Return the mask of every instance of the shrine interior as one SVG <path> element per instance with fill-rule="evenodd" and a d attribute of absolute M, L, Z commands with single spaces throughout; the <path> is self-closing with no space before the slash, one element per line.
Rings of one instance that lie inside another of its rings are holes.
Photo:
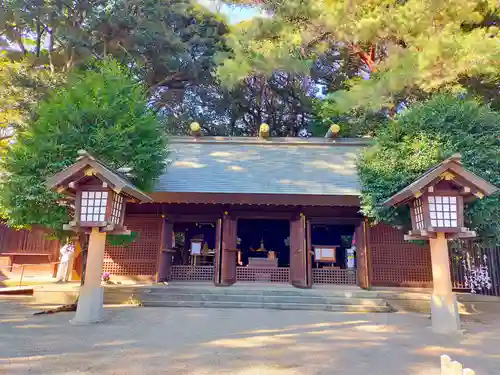
<path fill-rule="evenodd" d="M 311 245 L 313 249 L 319 248 L 324 246 L 335 248 L 334 256 L 336 261 L 317 261 L 313 258 L 312 268 L 324 268 L 328 267 L 341 268 L 347 268 L 347 252 L 352 246 L 355 229 L 355 225 L 337 225 L 315 224 L 311 224 Z"/>
<path fill-rule="evenodd" d="M 286 220 L 262 219 L 239 219 L 237 225 L 237 246 L 238 250 L 237 261 L 237 266 L 264 267 L 290 267 L 290 222 Z M 209 266 L 214 265 L 216 249 L 216 222 L 176 222 L 174 226 L 174 234 L 173 247 L 176 251 L 173 258 L 173 265 L 186 265 Z M 316 253 L 320 248 L 324 252 L 328 252 L 332 257 L 323 259 L 317 255 L 311 258 L 313 268 L 337 268 L 344 269 L 348 267 L 348 249 L 352 249 L 355 229 L 354 225 L 328 224 L 311 224 L 311 250 Z M 199 253 L 195 255 L 192 251 L 193 242 L 199 242 Z M 355 256 L 354 251 L 351 255 Z"/>
<path fill-rule="evenodd" d="M 242 266 L 271 267 L 290 267 L 290 261 L 289 240 L 290 232 L 290 224 L 288 220 L 240 219 L 237 225 L 238 248 L 240 249 L 238 256 L 238 265 Z"/>
<path fill-rule="evenodd" d="M 174 224 L 174 236 L 173 247 L 175 250 L 173 264 L 176 265 L 213 265 L 215 258 L 216 228 L 216 222 L 180 222 Z M 191 244 L 193 241 L 200 242 L 200 254 L 195 256 L 191 255 Z"/>

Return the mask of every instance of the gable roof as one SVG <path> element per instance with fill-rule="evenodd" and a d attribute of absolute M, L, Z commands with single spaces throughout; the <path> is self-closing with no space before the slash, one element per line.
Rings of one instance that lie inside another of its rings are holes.
<path fill-rule="evenodd" d="M 80 156 L 75 163 L 48 179 L 46 185 L 51 189 L 57 189 L 61 188 L 68 189 L 69 183 L 78 181 L 85 178 L 87 169 L 92 168 L 95 175 L 109 184 L 111 189 L 116 190 L 124 194 L 141 202 L 151 202 L 152 198 L 147 195 L 137 188 L 127 179 L 85 151 L 79 151 Z"/>
<path fill-rule="evenodd" d="M 362 149 L 370 143 L 364 139 L 284 138 L 273 138 L 265 139 L 246 137 L 174 137 L 170 139 L 171 161 L 166 172 L 158 179 L 154 193 L 206 193 L 229 194 L 272 194 L 338 196 L 360 196 L 360 186 L 356 168 L 356 160 Z"/>
<path fill-rule="evenodd" d="M 426 188 L 438 179 L 440 179 L 442 174 L 448 171 L 450 171 L 461 178 L 468 186 L 473 188 L 470 194 L 479 193 L 485 196 L 490 195 L 498 191 L 498 188 L 480 177 L 464 168 L 461 162 L 461 158 L 460 154 L 456 154 L 436 165 L 425 172 L 413 182 L 386 200 L 382 205 L 391 206 L 398 205 L 404 203 L 414 196 L 418 192 Z M 455 183 L 462 185 L 461 180 L 455 180 Z"/>

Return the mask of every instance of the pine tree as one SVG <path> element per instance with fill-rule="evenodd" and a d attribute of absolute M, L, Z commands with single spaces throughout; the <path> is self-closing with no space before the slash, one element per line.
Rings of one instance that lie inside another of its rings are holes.
<path fill-rule="evenodd" d="M 469 87 L 472 80 L 477 84 L 473 91 L 477 93 L 488 87 L 488 93 L 498 91 L 500 73 L 499 10 L 498 2 L 491 0 L 449 0 L 443 1 L 421 0 L 391 1 L 373 0 L 237 0 L 228 2 L 259 6 L 267 17 L 260 17 L 237 26 L 228 42 L 235 53 L 223 57 L 224 63 L 219 69 L 219 76 L 230 86 L 256 71 L 269 74 L 275 69 L 283 69 L 289 71 L 308 71 L 314 58 L 332 44 L 342 47 L 363 64 L 356 77 L 349 80 L 347 88 L 336 92 L 333 98 L 338 108 L 346 111 L 358 107 L 378 109 L 384 106 L 394 106 L 396 97 L 410 95 L 414 92 L 430 93 L 440 90 L 458 91 Z M 339 69 L 335 64 L 331 69 Z M 497 95 L 484 95 L 493 98 Z"/>

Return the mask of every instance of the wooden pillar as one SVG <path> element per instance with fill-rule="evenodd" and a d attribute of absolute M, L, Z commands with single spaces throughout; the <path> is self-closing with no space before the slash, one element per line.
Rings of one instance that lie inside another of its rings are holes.
<path fill-rule="evenodd" d="M 294 286 L 300 288 L 312 288 L 312 268 L 310 242 L 310 222 L 301 214 L 297 219 L 291 220 L 290 225 L 290 283 Z"/>
<path fill-rule="evenodd" d="M 77 324 L 82 323 L 95 323 L 102 320 L 103 310 L 103 289 L 101 285 L 102 272 L 106 239 L 106 232 L 100 232 L 99 228 L 95 227 L 91 231 L 89 242 L 84 284 L 80 289 L 76 314 L 74 319 L 70 322 Z"/>
<path fill-rule="evenodd" d="M 226 215 L 223 218 L 217 221 L 216 243 L 217 247 L 216 258 L 215 281 L 215 285 L 222 286 L 228 286 L 233 284 L 236 282 L 237 242 L 237 220 Z"/>
<path fill-rule="evenodd" d="M 161 234 L 162 240 L 160 257 L 158 269 L 158 282 L 168 281 L 172 264 L 172 257 L 175 252 L 173 249 L 173 223 L 168 221 L 165 219 L 162 224 L 162 232 Z"/>
<path fill-rule="evenodd" d="M 234 284 L 236 281 L 237 245 L 237 220 L 226 215 L 222 221 L 222 250 L 223 252 L 221 274 L 221 283 L 228 286 Z"/>
<path fill-rule="evenodd" d="M 359 286 L 364 289 L 368 289 L 372 287 L 371 280 L 371 255 L 369 229 L 369 224 L 366 218 L 360 222 L 355 231 L 356 249 L 356 254 L 357 276 Z"/>
<path fill-rule="evenodd" d="M 452 291 L 452 287 L 447 240 L 444 232 L 438 232 L 436 238 L 430 238 L 430 244 L 432 268 L 434 290 L 431 298 L 432 326 L 434 331 L 438 333 L 457 333 L 460 329 L 460 322 L 456 296 Z"/>

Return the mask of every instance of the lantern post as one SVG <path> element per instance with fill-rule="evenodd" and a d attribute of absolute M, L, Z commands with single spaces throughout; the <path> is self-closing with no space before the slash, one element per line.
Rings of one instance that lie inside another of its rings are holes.
<path fill-rule="evenodd" d="M 95 323 L 101 321 L 103 317 L 103 290 L 101 283 L 106 237 L 108 233 L 130 235 L 130 231 L 123 225 L 127 202 L 151 202 L 152 200 L 149 196 L 139 190 L 121 173 L 110 168 L 82 149 L 74 164 L 55 175 L 47 181 L 47 187 L 65 196 L 74 202 L 74 216 L 71 222 L 64 225 L 63 229 L 90 234 L 85 274 L 85 281 L 80 290 L 76 314 L 71 323 Z"/>
<path fill-rule="evenodd" d="M 433 293 L 431 299 L 431 313 L 433 330 L 438 333 L 454 333 L 460 331 L 460 321 L 456 296 L 452 290 L 448 244 L 448 240 L 458 238 L 473 238 L 477 234 L 464 226 L 464 204 L 469 202 L 476 198 L 481 199 L 498 191 L 496 187 L 463 167 L 459 153 L 455 154 L 427 171 L 416 180 L 383 203 L 387 206 L 409 205 L 411 215 L 412 229 L 404 238 L 408 240 L 428 240 L 430 245 L 433 281 Z"/>

